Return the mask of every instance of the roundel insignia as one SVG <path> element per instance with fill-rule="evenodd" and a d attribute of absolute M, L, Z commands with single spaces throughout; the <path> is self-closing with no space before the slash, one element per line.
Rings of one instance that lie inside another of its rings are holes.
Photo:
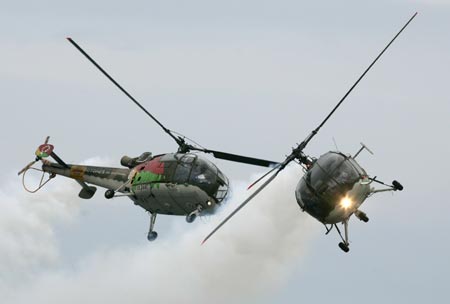
<path fill-rule="evenodd" d="M 50 144 L 41 144 L 36 151 L 35 155 L 41 158 L 45 158 L 49 156 L 53 152 L 54 146 Z"/>

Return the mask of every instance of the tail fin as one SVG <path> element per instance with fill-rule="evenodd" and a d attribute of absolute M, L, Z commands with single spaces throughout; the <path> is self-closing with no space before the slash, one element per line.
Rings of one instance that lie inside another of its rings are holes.
<path fill-rule="evenodd" d="M 54 146 L 48 143 L 50 138 L 51 137 L 47 136 L 44 144 L 39 146 L 35 153 L 36 159 L 31 162 L 20 171 L 19 170 L 18 175 L 24 174 L 28 170 L 37 162 L 40 160 L 45 163 L 49 161 L 43 160 L 50 156 L 60 165 L 65 168 L 70 168 L 54 151 Z M 76 180 L 80 185 L 82 189 L 79 194 L 79 198 L 88 199 L 92 198 L 96 191 L 96 187 L 87 185 L 84 181 Z"/>

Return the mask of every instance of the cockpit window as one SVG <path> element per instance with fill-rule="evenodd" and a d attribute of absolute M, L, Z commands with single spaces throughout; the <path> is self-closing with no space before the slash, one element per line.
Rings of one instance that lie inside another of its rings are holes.
<path fill-rule="evenodd" d="M 224 176 L 220 170 L 218 170 L 218 178 L 217 180 L 219 184 L 219 187 L 215 196 L 218 202 L 220 202 L 226 197 L 228 190 L 228 179 Z"/>
<path fill-rule="evenodd" d="M 227 194 L 228 190 L 228 180 L 218 168 L 212 163 L 204 159 L 197 158 L 192 168 L 191 174 L 189 179 L 190 183 L 197 186 L 209 194 L 210 196 L 215 198 L 217 202 L 221 202 Z"/>
<path fill-rule="evenodd" d="M 358 172 L 358 173 L 361 177 L 363 176 L 367 176 L 367 174 L 365 170 L 353 159 L 351 159 L 353 158 L 349 159 L 349 161 L 352 165 Z"/>
<path fill-rule="evenodd" d="M 215 176 L 216 174 L 209 165 L 208 163 L 201 159 L 198 159 L 198 160 L 195 164 L 192 169 L 191 177 L 191 181 L 194 183 L 201 183 L 199 184 L 211 182 L 209 181 L 214 180 L 215 180 Z"/>
<path fill-rule="evenodd" d="M 325 192 L 337 194 L 337 192 L 343 192 L 348 187 L 342 187 L 340 186 L 352 185 L 358 181 L 360 177 L 359 173 L 355 168 L 347 157 L 339 153 L 330 152 L 320 157 L 314 165 L 312 169 L 307 173 L 306 180 L 307 184 L 314 190 L 316 194 L 321 195 L 325 194 Z"/>
<path fill-rule="evenodd" d="M 185 154 L 181 159 L 182 162 L 188 164 L 190 164 L 194 162 L 197 157 L 196 155 L 192 154 Z"/>
<path fill-rule="evenodd" d="M 192 165 L 196 158 L 196 156 L 195 155 L 187 154 L 176 154 L 174 155 L 174 159 L 176 162 L 176 168 L 174 172 L 173 179 L 174 182 L 182 184 L 183 183 L 187 183 L 192 169 Z"/>
<path fill-rule="evenodd" d="M 182 184 L 186 183 L 198 187 L 207 193 L 210 197 L 215 198 L 216 202 L 221 202 L 226 197 L 228 190 L 228 179 L 213 163 L 205 159 L 199 157 L 195 154 L 191 154 L 167 154 L 161 157 L 161 159 L 164 163 L 165 169 L 162 181 L 174 182 L 178 184 Z"/>

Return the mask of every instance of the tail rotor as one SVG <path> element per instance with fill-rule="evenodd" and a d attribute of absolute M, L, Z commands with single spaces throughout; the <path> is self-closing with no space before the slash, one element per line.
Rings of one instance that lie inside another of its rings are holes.
<path fill-rule="evenodd" d="M 40 160 L 49 156 L 52 154 L 54 148 L 52 144 L 48 144 L 50 138 L 51 137 L 47 136 L 43 144 L 39 146 L 35 153 L 36 157 L 35 160 L 32 161 L 28 164 L 21 170 L 18 173 L 19 176 L 24 173 L 28 170 L 36 163 Z"/>
<path fill-rule="evenodd" d="M 40 161 L 44 161 L 43 159 L 49 156 L 53 155 L 54 146 L 48 143 L 50 138 L 51 137 L 47 136 L 43 144 L 39 146 L 35 153 L 36 158 L 28 164 L 20 171 L 18 173 L 19 176 L 22 175 L 22 183 L 25 190 L 31 193 L 35 193 L 45 185 L 51 179 L 56 176 L 51 173 L 45 182 L 44 179 L 45 172 L 40 169 L 32 167 L 34 164 Z M 26 172 L 30 169 L 36 170 L 42 172 L 42 176 L 40 180 L 39 185 L 35 190 L 31 190 L 26 187 L 25 182 L 25 178 Z"/>

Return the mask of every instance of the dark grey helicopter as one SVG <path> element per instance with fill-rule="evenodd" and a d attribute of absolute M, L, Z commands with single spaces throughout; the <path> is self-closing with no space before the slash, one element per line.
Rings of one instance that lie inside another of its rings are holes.
<path fill-rule="evenodd" d="M 307 155 L 303 152 L 307 145 L 376 62 L 415 17 L 418 13 L 415 13 L 387 45 L 357 80 L 318 127 L 311 132 L 290 154 L 283 162 L 277 165 L 249 187 L 251 187 L 270 175 L 268 179 L 214 229 L 203 241 L 203 244 L 207 240 L 235 214 L 269 184 L 273 181 L 278 174 L 289 164 L 294 161 L 299 163 L 305 169 L 305 174 L 299 181 L 295 191 L 296 199 L 301 209 L 309 214 L 325 225 L 327 234 L 335 227 L 342 240 L 338 246 L 345 252 L 349 252 L 348 223 L 350 218 L 353 214 L 359 219 L 365 222 L 369 220 L 366 214 L 359 209 L 365 199 L 375 193 L 389 191 L 401 191 L 404 187 L 397 181 L 393 181 L 390 186 L 368 175 L 364 169 L 357 163 L 356 158 L 363 149 L 370 151 L 363 143 L 361 149 L 353 156 L 339 152 L 328 152 L 316 159 Z M 337 225 L 339 223 L 343 223 L 345 232 L 343 237 Z M 376 189 L 372 187 L 373 183 L 383 184 L 384 188 Z"/>

